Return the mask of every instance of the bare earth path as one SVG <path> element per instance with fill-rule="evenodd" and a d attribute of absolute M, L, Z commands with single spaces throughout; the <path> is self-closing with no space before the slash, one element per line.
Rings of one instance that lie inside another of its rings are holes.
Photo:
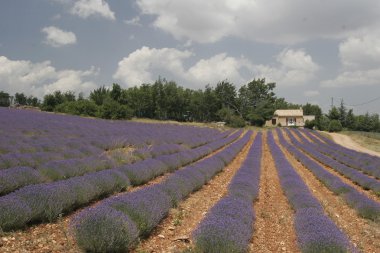
<path fill-rule="evenodd" d="M 226 194 L 229 183 L 236 172 L 241 166 L 246 157 L 253 140 L 253 136 L 243 149 L 230 164 L 226 166 L 224 170 L 218 174 L 208 183 L 199 190 L 190 195 L 187 199 L 180 203 L 178 207 L 170 210 L 169 214 L 158 226 L 147 239 L 143 240 L 139 246 L 132 252 L 153 252 L 168 253 L 181 252 L 191 246 L 191 234 L 198 224 L 203 219 L 210 208 Z"/>
<path fill-rule="evenodd" d="M 338 226 L 350 239 L 353 244 L 360 250 L 367 253 L 377 253 L 380 248 L 380 228 L 379 224 L 373 222 L 362 218 L 356 213 L 356 211 L 348 206 L 343 199 L 329 190 L 304 166 L 298 161 L 280 144 L 281 149 L 285 153 L 288 160 L 293 166 L 309 188 L 314 196 L 318 199 L 324 208 L 325 211 Z M 279 142 L 276 133 L 275 136 L 276 141 Z"/>
<path fill-rule="evenodd" d="M 293 253 L 300 252 L 297 246 L 297 240 L 293 224 L 294 212 L 290 206 L 282 190 L 273 159 L 266 141 L 266 132 L 263 136 L 263 154 L 261 166 L 261 175 L 260 182 L 259 199 L 254 205 L 254 209 L 256 213 L 256 219 L 254 229 L 254 234 L 251 246 L 249 252 L 259 252 L 263 253 L 278 252 L 291 252 Z"/>
<path fill-rule="evenodd" d="M 356 150 L 357 151 L 366 153 L 380 157 L 380 153 L 375 151 L 370 150 L 360 145 L 351 139 L 349 136 L 337 133 L 329 133 L 330 135 L 336 143 L 350 149 Z"/>

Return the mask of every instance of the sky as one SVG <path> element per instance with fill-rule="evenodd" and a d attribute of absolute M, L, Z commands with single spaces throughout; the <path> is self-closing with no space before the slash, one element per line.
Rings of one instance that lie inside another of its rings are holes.
<path fill-rule="evenodd" d="M 117 83 L 126 88 L 154 82 L 160 77 L 176 81 L 179 86 L 200 90 L 208 84 L 215 86 L 219 81 L 228 80 L 238 88 L 256 78 L 265 78 L 267 82 L 276 82 L 276 96 L 283 97 L 289 102 L 302 104 L 309 103 L 317 104 L 327 113 L 332 103 L 337 107 L 343 98 L 345 106 L 358 114 L 369 113 L 380 113 L 380 1 L 376 0 L 219 0 L 59 0 L 0 0 L 0 89 L 11 94 L 18 92 L 41 97 L 56 90 L 82 92 L 87 95 L 94 89 L 103 85 L 108 86 Z"/>

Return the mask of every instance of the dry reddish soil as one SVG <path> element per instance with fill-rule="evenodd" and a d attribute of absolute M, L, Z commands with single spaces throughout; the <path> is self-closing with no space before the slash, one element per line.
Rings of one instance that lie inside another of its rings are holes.
<path fill-rule="evenodd" d="M 53 223 L 45 224 L 39 224 L 29 227 L 24 230 L 22 230 L 0 234 L 0 253 L 25 253 L 29 252 L 44 253 L 69 252 L 67 253 L 76 252 L 81 252 L 81 251 L 76 244 L 75 240 L 69 230 L 69 224 L 72 217 L 85 208 L 82 208 L 60 219 Z M 170 173 L 158 177 L 143 185 L 129 188 L 128 191 L 134 191 L 146 186 L 162 182 Z M 224 147 L 201 159 L 201 160 L 216 154 L 225 148 Z M 93 206 L 97 205 L 101 201 L 96 201 L 90 205 Z M 126 193 L 125 192 L 115 193 L 114 196 Z M 241 136 L 245 135 L 243 132 Z M 241 154 L 237 155 L 241 157 Z"/>
<path fill-rule="evenodd" d="M 205 216 L 209 209 L 227 193 L 227 188 L 229 183 L 236 172 L 241 166 L 246 157 L 253 140 L 253 137 L 249 142 L 230 164 L 221 172 L 214 177 L 211 181 L 196 192 L 192 194 L 186 199 L 175 209 L 171 209 L 167 218 L 166 217 L 145 241 L 144 239 L 134 252 L 166 252 L 170 253 L 179 252 L 192 247 L 192 241 L 191 234 Z"/>
<path fill-rule="evenodd" d="M 226 194 L 228 184 L 246 156 L 253 137 L 248 145 L 239 153 L 232 163 L 228 166 L 199 191 L 192 194 L 175 209 L 171 210 L 169 214 L 153 232 L 151 236 L 143 241 L 134 252 L 179 252 L 192 246 L 191 234 L 210 208 L 222 197 Z M 254 233 L 250 246 L 249 252 L 299 252 L 293 225 L 293 211 L 282 191 L 276 169 L 266 141 L 264 141 L 259 198 L 254 204 L 256 219 L 254 226 Z M 289 160 L 308 186 L 313 194 L 322 204 L 326 213 L 362 252 L 380 252 L 380 228 L 379 224 L 360 218 L 353 209 L 349 207 L 341 198 L 330 191 L 320 182 L 304 166 L 291 156 L 286 150 L 282 148 Z M 43 253 L 69 252 L 68 253 L 80 252 L 73 238 L 68 231 L 68 225 L 71 218 L 75 214 L 71 214 L 53 223 L 35 225 L 23 230 L 3 234 L 0 239 L 0 253 L 32 252 Z M 147 185 L 161 182 L 168 175 L 164 175 L 142 186 L 129 189 L 131 190 L 138 189 Z M 374 199 L 379 202 L 379 198 L 367 191 L 363 191 L 359 186 L 354 186 Z M 325 167 L 331 172 L 337 175 L 347 183 L 353 183 Z M 264 132 L 264 140 L 266 136 Z"/>
<path fill-rule="evenodd" d="M 254 234 L 251 246 L 250 247 L 250 252 L 261 252 L 265 253 L 274 252 L 300 252 L 297 246 L 296 236 L 293 224 L 293 218 L 294 212 L 290 206 L 282 190 L 273 159 L 266 141 L 266 133 L 263 136 L 263 144 L 262 168 L 260 182 L 259 200 L 254 204 L 254 208 L 256 215 L 256 219 L 254 227 Z"/>
<path fill-rule="evenodd" d="M 355 188 L 357 190 L 363 193 L 373 200 L 378 201 L 380 202 L 380 196 L 376 195 L 373 191 L 367 190 L 365 190 L 360 186 L 354 183 L 348 178 L 331 168 L 321 163 L 320 162 L 301 150 L 300 151 L 323 167 L 324 169 L 338 177 L 344 182 Z M 283 134 L 286 140 L 287 139 L 289 143 L 290 141 L 290 139 L 289 139 L 287 134 L 283 131 Z M 374 178 L 374 177 L 367 175 L 368 176 Z"/>
<path fill-rule="evenodd" d="M 357 215 L 356 211 L 348 206 L 342 198 L 336 195 L 327 188 L 305 167 L 292 156 L 284 147 L 280 145 L 281 149 L 286 155 L 288 159 L 309 188 L 314 196 L 320 201 L 326 213 L 349 238 L 356 247 L 363 252 L 379 252 L 380 246 L 380 226 L 374 222 L 364 219 Z M 277 134 L 274 134 L 276 140 L 278 141 Z"/>

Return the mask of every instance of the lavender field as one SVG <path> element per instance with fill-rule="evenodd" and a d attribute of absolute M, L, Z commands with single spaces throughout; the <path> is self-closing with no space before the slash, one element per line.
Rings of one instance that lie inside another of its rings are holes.
<path fill-rule="evenodd" d="M 348 149 L 338 145 L 314 131 L 291 129 L 278 129 L 274 131 L 222 130 L 196 126 L 124 121 L 112 121 L 23 110 L 0 108 L 0 252 L 293 252 L 380 252 L 380 158 Z"/>

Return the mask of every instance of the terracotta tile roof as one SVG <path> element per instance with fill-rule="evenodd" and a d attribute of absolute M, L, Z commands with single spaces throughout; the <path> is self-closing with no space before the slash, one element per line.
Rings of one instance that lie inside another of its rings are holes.
<path fill-rule="evenodd" d="M 290 110 L 276 110 L 274 113 L 274 115 L 279 116 L 289 117 L 294 116 L 294 117 L 301 116 L 302 118 L 303 114 L 303 110 L 301 109 L 292 109 Z"/>

